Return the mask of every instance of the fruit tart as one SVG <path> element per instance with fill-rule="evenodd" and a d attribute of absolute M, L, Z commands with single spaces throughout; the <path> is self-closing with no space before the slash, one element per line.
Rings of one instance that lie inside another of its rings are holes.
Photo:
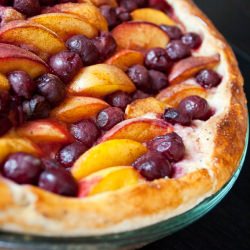
<path fill-rule="evenodd" d="M 81 0 L 77 1 L 53 0 L 0 0 L 0 21 L 0 179 L 0 226 L 2 230 L 53 236 L 71 236 L 96 235 L 126 231 L 157 223 L 187 211 L 218 191 L 230 178 L 238 166 L 245 144 L 247 125 L 246 99 L 243 90 L 243 82 L 234 54 L 224 39 L 199 9 L 189 0 Z"/>

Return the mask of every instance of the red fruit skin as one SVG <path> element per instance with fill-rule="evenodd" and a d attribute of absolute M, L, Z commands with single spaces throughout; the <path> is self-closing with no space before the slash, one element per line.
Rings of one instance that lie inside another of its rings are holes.
<path fill-rule="evenodd" d="M 173 10 L 171 6 L 164 0 L 149 0 L 149 6 L 157 9 L 167 13 L 171 13 Z"/>

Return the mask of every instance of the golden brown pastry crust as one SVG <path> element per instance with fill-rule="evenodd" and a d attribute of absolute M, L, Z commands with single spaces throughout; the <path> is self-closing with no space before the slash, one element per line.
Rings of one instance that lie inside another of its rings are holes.
<path fill-rule="evenodd" d="M 213 46 L 220 55 L 226 69 L 226 81 L 222 87 L 222 92 L 228 100 L 228 104 L 219 115 L 212 118 L 206 123 L 207 129 L 213 131 L 213 144 L 212 153 L 209 157 L 209 163 L 205 168 L 197 166 L 195 170 L 177 179 L 163 179 L 148 183 L 144 183 L 127 189 L 123 189 L 115 192 L 106 193 L 89 198 L 81 199 L 69 199 L 52 194 L 35 187 L 16 185 L 4 179 L 0 179 L 0 188 L 1 192 L 0 203 L 0 227 L 5 230 L 10 230 L 50 236 L 57 235 L 63 236 L 68 235 L 89 235 L 110 233 L 130 230 L 155 223 L 186 211 L 217 191 L 228 181 L 238 166 L 244 148 L 247 125 L 247 116 L 246 101 L 243 89 L 243 80 L 237 65 L 235 57 L 231 49 L 209 20 L 204 15 L 190 0 L 169 0 L 176 11 L 177 18 L 181 21 L 185 21 L 186 17 L 195 17 L 205 35 L 212 37 Z"/>

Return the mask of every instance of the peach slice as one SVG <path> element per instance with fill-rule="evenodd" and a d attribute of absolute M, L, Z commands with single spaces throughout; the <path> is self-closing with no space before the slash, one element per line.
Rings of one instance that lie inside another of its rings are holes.
<path fill-rule="evenodd" d="M 105 169 L 110 167 L 119 166 L 129 166 L 138 158 L 142 155 L 146 153 L 147 151 L 146 147 L 140 143 L 132 140 L 124 139 L 118 139 L 114 140 L 110 140 L 97 145 L 93 147 L 82 155 L 74 164 L 71 170 L 74 177 L 78 180 L 82 179 L 82 178 L 102 169 Z"/>
<path fill-rule="evenodd" d="M 117 7 L 117 5 L 118 5 L 116 0 L 78 0 L 79 3 L 91 3 L 98 7 L 102 5 L 109 5 L 113 7 Z"/>
<path fill-rule="evenodd" d="M 99 64 L 87 67 L 80 70 L 80 71 L 73 80 L 70 85 L 68 89 L 70 94 L 91 96 L 96 97 L 102 97 L 117 91 L 119 90 L 124 91 L 130 93 L 134 92 L 136 89 L 134 85 L 127 75 L 120 69 L 115 66 L 106 64 Z"/>
<path fill-rule="evenodd" d="M 52 13 L 61 12 L 66 13 L 73 14 L 78 16 L 90 24 L 94 27 L 99 30 L 107 31 L 108 29 L 108 25 L 106 20 L 101 13 L 99 9 L 95 6 L 91 4 L 87 3 L 66 3 L 64 4 L 58 4 L 52 7 L 49 7 L 44 10 L 43 13 Z"/>
<path fill-rule="evenodd" d="M 21 13 L 17 11 L 13 8 L 12 7 L 8 7 L 0 6 L 0 25 L 1 27 L 5 25 L 6 23 L 16 20 L 24 20 L 24 17 Z"/>
<path fill-rule="evenodd" d="M 12 44 L 26 48 L 35 53 L 42 58 L 46 59 L 49 56 L 58 52 L 66 49 L 64 43 L 55 33 L 43 26 L 32 22 L 22 20 L 24 21 L 14 21 L 9 23 L 3 27 L 0 31 L 0 42 L 8 43 Z"/>
<path fill-rule="evenodd" d="M 113 167 L 101 170 L 85 178 L 79 182 L 79 192 L 78 197 L 82 198 L 87 196 L 91 196 L 99 194 L 106 192 L 120 190 L 118 189 L 129 187 L 137 184 L 143 181 L 142 177 L 139 174 L 133 167 L 129 166 L 119 166 L 117 167 Z"/>
<path fill-rule="evenodd" d="M 26 72 L 33 78 L 35 78 L 44 73 L 49 72 L 49 69 L 46 63 L 40 58 L 34 54 L 26 50 L 13 45 L 0 43 L 0 73 L 6 74 L 12 71 L 17 70 L 22 70 Z"/>
<path fill-rule="evenodd" d="M 10 87 L 8 80 L 4 75 L 0 73 L 0 92 L 2 90 L 3 92 L 3 90 L 7 91 L 11 88 Z"/>
<path fill-rule="evenodd" d="M 94 5 L 92 1 L 93 0 L 79 0 L 76 2 L 81 3 L 85 3 L 89 4 Z"/>
<path fill-rule="evenodd" d="M 37 156 L 41 155 L 41 151 L 40 150 L 37 146 L 27 139 L 19 138 L 1 138 L 0 141 L 0 163 L 3 162 L 8 155 L 19 152 L 22 152 L 31 154 Z"/>
<path fill-rule="evenodd" d="M 113 29 L 112 33 L 120 49 L 133 49 L 137 50 L 144 49 L 148 49 L 158 47 L 165 48 L 169 41 L 168 35 L 156 25 L 151 23 L 143 22 L 129 22 L 123 23 L 119 25 Z"/>
<path fill-rule="evenodd" d="M 109 106 L 110 105 L 100 99 L 89 97 L 68 97 L 67 99 L 52 111 L 51 116 L 61 121 L 69 123 L 73 123 L 84 119 L 93 117 L 97 115 L 100 111 Z"/>
<path fill-rule="evenodd" d="M 185 98 L 192 95 L 197 95 L 201 97 L 205 98 L 207 94 L 206 90 L 202 87 L 198 85 L 194 84 L 190 84 L 185 82 L 183 83 L 182 83 L 170 86 L 166 88 L 159 93 L 156 98 L 162 102 L 163 102 L 168 105 L 175 107 L 177 107 L 180 102 Z"/>
<path fill-rule="evenodd" d="M 143 143 L 152 139 L 159 135 L 163 135 L 167 133 L 169 133 L 173 131 L 173 127 L 164 121 L 160 119 L 138 118 L 132 118 L 134 119 L 129 119 L 119 123 L 106 133 L 100 140 L 100 142 L 101 142 L 114 139 L 129 139 Z"/>
<path fill-rule="evenodd" d="M 144 115 L 148 113 L 155 113 L 162 114 L 164 111 L 166 107 L 166 106 L 163 102 L 159 101 L 153 97 L 147 97 L 149 98 L 135 100 L 135 101 L 128 105 L 125 112 L 126 118 L 126 119 L 139 117 Z"/>
<path fill-rule="evenodd" d="M 64 13 L 51 13 L 47 14 L 43 14 L 35 16 L 29 19 L 32 21 L 42 25 L 53 31 L 60 37 L 64 40 L 66 40 L 70 37 L 74 35 L 84 35 L 90 38 L 97 36 L 98 32 L 96 28 L 95 28 L 78 16 L 70 14 Z"/>
<path fill-rule="evenodd" d="M 218 64 L 220 60 L 220 59 L 219 55 L 215 55 L 213 56 L 209 56 L 205 57 L 205 56 L 194 57 L 190 57 L 182 60 L 176 63 L 171 70 L 171 71 L 168 78 L 171 85 L 179 83 L 191 77 L 192 77 L 201 70 L 203 69 L 212 68 Z"/>
<path fill-rule="evenodd" d="M 159 25 L 163 24 L 166 25 L 176 25 L 176 24 L 169 16 L 162 12 L 162 11 L 150 8 L 140 8 L 142 9 L 138 9 L 134 10 L 131 14 L 132 18 L 132 20 L 137 21 L 145 21 Z"/>
<path fill-rule="evenodd" d="M 130 67 L 134 65 L 138 64 L 142 65 L 144 61 L 144 57 L 143 53 L 133 50 L 124 50 L 117 52 L 117 53 L 106 61 L 107 64 L 110 64 L 115 66 L 125 71 Z"/>
<path fill-rule="evenodd" d="M 95 5 L 99 7 L 100 6 L 105 5 L 109 5 L 113 7 L 116 7 L 118 5 L 116 0 L 91 0 L 91 2 Z"/>
<path fill-rule="evenodd" d="M 72 138 L 70 134 L 65 126 L 55 121 L 47 119 L 43 120 L 39 120 L 28 122 L 23 125 L 16 130 L 17 134 L 22 137 L 26 137 L 31 140 L 37 143 L 66 143 L 70 142 Z"/>

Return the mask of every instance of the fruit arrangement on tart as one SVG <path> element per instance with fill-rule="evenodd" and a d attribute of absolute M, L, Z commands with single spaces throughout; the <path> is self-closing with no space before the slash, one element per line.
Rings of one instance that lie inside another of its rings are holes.
<path fill-rule="evenodd" d="M 207 18 L 188 0 L 80 0 L 76 1 L 58 0 L 0 0 L 0 169 L 1 173 L 0 182 L 0 227 L 5 230 L 54 235 L 76 235 L 99 234 L 129 230 L 151 224 L 169 218 L 186 211 L 217 191 L 228 181 L 236 169 L 244 148 L 247 123 L 247 113 L 242 78 L 232 51 Z"/>

